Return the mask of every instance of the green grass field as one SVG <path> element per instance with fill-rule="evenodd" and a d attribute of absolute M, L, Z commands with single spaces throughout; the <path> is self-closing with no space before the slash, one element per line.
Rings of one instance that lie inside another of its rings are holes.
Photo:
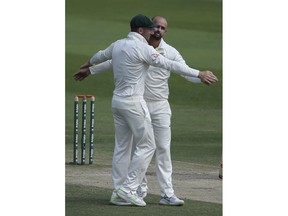
<path fill-rule="evenodd" d="M 222 206 L 218 204 L 202 202 L 190 200 L 185 199 L 185 205 L 182 207 L 174 207 L 158 205 L 159 200 L 159 196 L 153 195 L 149 195 L 146 200 L 147 206 L 144 208 L 133 206 L 120 206 L 110 205 L 109 200 L 111 195 L 111 191 L 106 189 L 94 187 L 86 187 L 75 185 L 70 185 L 66 186 L 66 195 L 66 215 L 85 215 L 114 216 L 125 215 L 129 214 L 134 215 L 156 216 L 163 215 L 181 215 L 214 216 L 221 216 Z"/>
<path fill-rule="evenodd" d="M 126 37 L 129 31 L 129 21 L 134 15 L 141 13 L 151 17 L 155 15 L 165 16 L 169 23 L 168 32 L 164 40 L 179 50 L 189 66 L 202 70 L 208 69 L 214 72 L 219 78 L 219 82 L 212 86 L 192 84 L 176 74 L 172 74 L 169 81 L 170 89 L 170 101 L 172 112 L 172 160 L 208 165 L 218 165 L 222 154 L 222 1 L 216 0 L 165 0 L 156 1 L 148 0 L 144 1 L 122 0 L 86 0 L 82 1 L 72 0 L 66 0 L 66 54 L 65 58 L 66 68 L 65 86 L 66 94 L 65 106 L 66 110 L 65 122 L 66 126 L 66 164 L 73 160 L 72 150 L 73 136 L 73 99 L 75 94 L 92 94 L 96 95 L 95 120 L 95 159 L 95 169 L 102 164 L 100 158 L 111 163 L 114 144 L 114 128 L 111 107 L 111 100 L 113 88 L 113 73 L 92 76 L 81 82 L 73 81 L 72 74 L 97 51 L 105 48 L 117 39 Z M 183 208 L 169 208 L 157 205 L 159 197 L 151 195 L 147 201 L 148 206 L 144 208 L 118 207 L 109 205 L 110 190 L 100 188 L 66 184 L 66 215 L 72 216 L 77 215 L 120 215 L 132 213 L 139 215 L 193 215 L 202 216 L 221 215 L 223 205 L 190 200 L 185 200 L 186 204 Z"/>

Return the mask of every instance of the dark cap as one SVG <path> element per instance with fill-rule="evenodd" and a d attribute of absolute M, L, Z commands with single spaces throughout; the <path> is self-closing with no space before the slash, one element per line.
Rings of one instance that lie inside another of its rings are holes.
<path fill-rule="evenodd" d="M 136 16 L 131 19 L 130 24 L 131 29 L 137 28 L 140 27 L 152 28 L 156 26 L 154 24 L 151 20 L 151 19 L 144 15 L 140 14 Z"/>

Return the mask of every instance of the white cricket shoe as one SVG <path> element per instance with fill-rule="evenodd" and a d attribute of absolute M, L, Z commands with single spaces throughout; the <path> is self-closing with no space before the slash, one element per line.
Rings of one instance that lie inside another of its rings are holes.
<path fill-rule="evenodd" d="M 137 194 L 130 191 L 131 192 L 127 193 L 120 188 L 120 189 L 117 190 L 117 195 L 123 199 L 127 201 L 125 202 L 129 202 L 135 205 L 140 206 L 146 206 L 146 204 L 144 200 L 140 198 L 139 198 Z"/>
<path fill-rule="evenodd" d="M 117 195 L 116 191 L 113 191 L 110 201 L 110 203 L 111 203 L 115 205 L 123 206 L 132 205 L 132 203 L 128 202 Z"/>
<path fill-rule="evenodd" d="M 138 188 L 136 191 L 137 194 L 140 199 L 141 197 L 142 201 L 147 195 L 147 191 L 140 191 L 142 190 Z"/>
<path fill-rule="evenodd" d="M 159 203 L 159 204 L 163 205 L 167 205 L 178 206 L 184 205 L 184 201 L 180 199 L 175 195 L 173 195 L 170 197 L 169 198 L 166 194 L 164 197 L 162 197 Z"/>

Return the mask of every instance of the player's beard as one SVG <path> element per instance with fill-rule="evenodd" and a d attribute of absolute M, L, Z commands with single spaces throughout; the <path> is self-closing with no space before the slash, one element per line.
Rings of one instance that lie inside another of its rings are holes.
<path fill-rule="evenodd" d="M 150 36 L 154 39 L 157 40 L 161 40 L 162 36 L 161 34 L 156 32 L 155 34 L 155 31 L 153 35 Z"/>

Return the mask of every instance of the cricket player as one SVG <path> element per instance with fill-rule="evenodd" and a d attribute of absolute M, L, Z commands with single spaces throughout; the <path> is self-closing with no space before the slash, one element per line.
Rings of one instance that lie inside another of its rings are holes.
<path fill-rule="evenodd" d="M 190 68 L 184 63 L 169 60 L 161 55 L 147 43 L 154 33 L 152 29 L 154 25 L 148 17 L 141 15 L 137 15 L 130 22 L 131 31 L 126 38 L 112 43 L 107 49 L 97 52 L 90 60 L 90 61 L 81 67 L 80 71 L 74 74 L 75 80 L 82 80 L 91 73 L 88 67 L 111 58 L 114 75 L 115 85 L 112 101 L 112 107 L 115 129 L 115 145 L 112 168 L 112 175 L 114 186 L 114 190 L 110 200 L 121 205 L 126 205 L 131 204 L 139 206 L 146 206 L 145 201 L 135 193 L 140 185 L 144 177 L 155 150 L 155 142 L 151 119 L 150 115 L 144 96 L 145 81 L 149 65 L 164 68 L 169 71 L 174 71 L 187 76 L 199 77 L 202 82 L 209 84 L 216 82 L 217 78 L 211 71 L 201 71 Z M 134 149 L 132 152 L 132 144 L 134 144 Z"/>

